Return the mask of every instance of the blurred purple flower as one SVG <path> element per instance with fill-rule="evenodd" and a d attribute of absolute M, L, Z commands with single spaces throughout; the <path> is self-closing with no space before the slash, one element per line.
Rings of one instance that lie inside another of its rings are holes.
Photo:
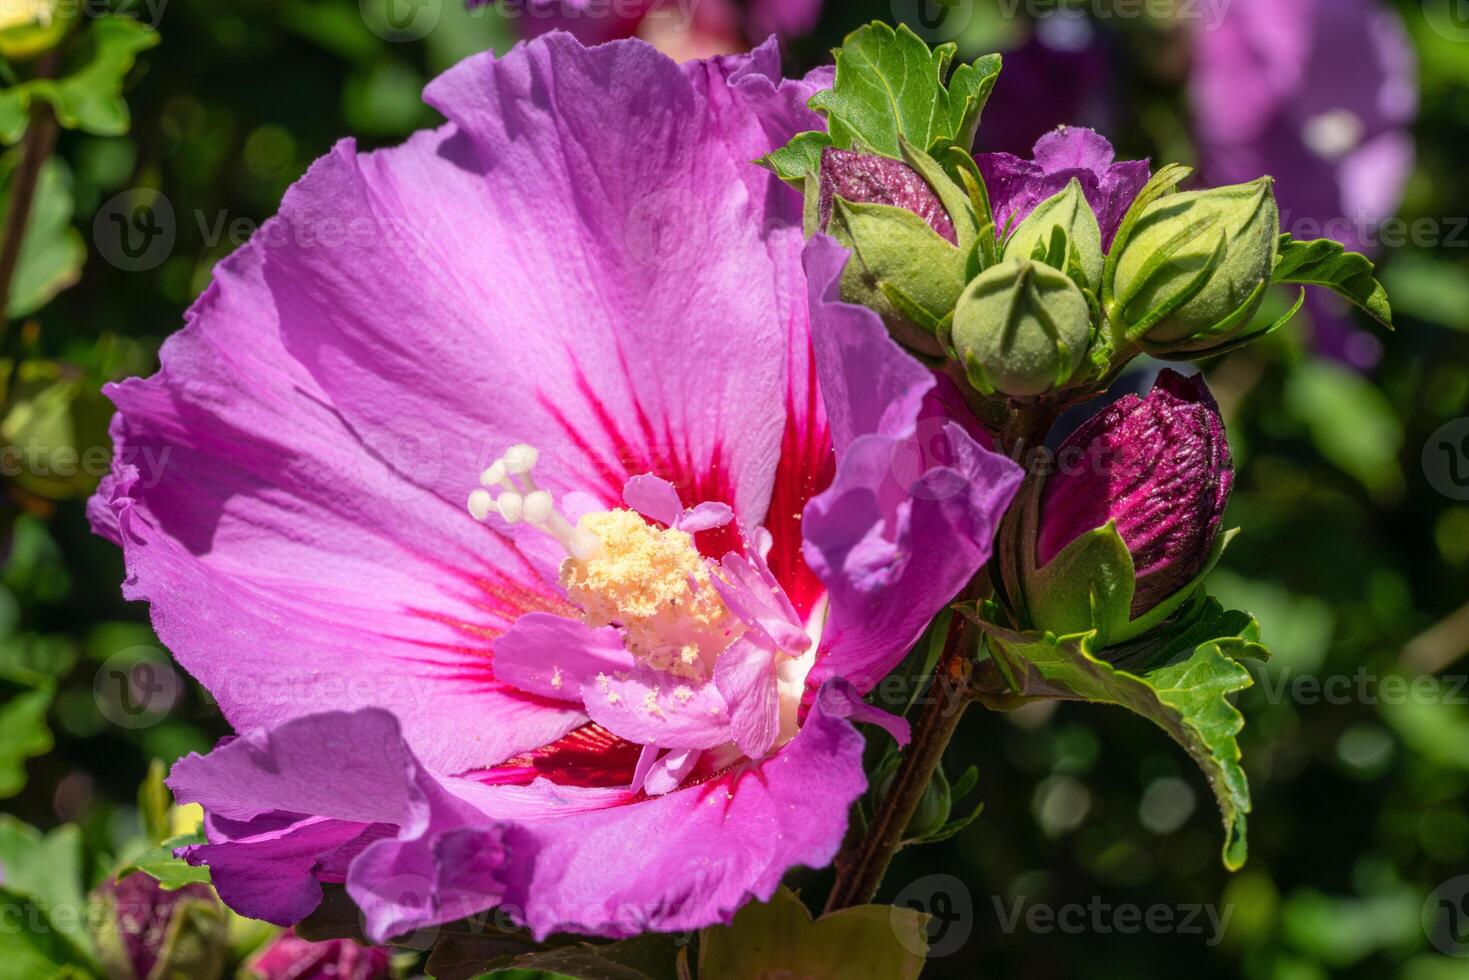
<path fill-rule="evenodd" d="M 1283 230 L 1299 237 L 1330 237 L 1352 250 L 1370 253 L 1377 248 L 1377 227 L 1396 210 L 1414 162 L 1414 146 L 1409 130 L 1417 111 L 1416 64 L 1400 18 L 1376 0 L 1231 0 L 1216 28 L 1199 27 L 1195 35 L 1191 91 L 1204 179 L 1210 186 L 1240 183 L 1267 172 L 1275 177 Z M 1349 325 L 1326 296 L 1311 299 L 1324 352 L 1360 367 L 1370 366 L 1381 352 L 1375 339 Z"/>
<path fill-rule="evenodd" d="M 1074 179 L 1078 180 L 1101 228 L 1103 248 L 1108 248 L 1128 208 L 1150 177 L 1148 160 L 1116 162 L 1112 145 L 1105 137 L 1089 129 L 1064 126 L 1043 136 L 1035 145 L 1031 162 L 1008 153 L 980 154 L 975 158 L 986 183 L 997 228 L 1012 230 L 1042 202 L 1063 190 Z"/>
<path fill-rule="evenodd" d="M 1062 10 L 1037 20 L 1021 44 L 1003 52 L 1004 68 L 985 111 L 977 142 L 983 150 L 1016 154 L 1026 154 L 1043 135 L 1063 125 L 1088 126 L 1104 130 L 1111 119 L 1110 60 L 1090 19 L 1083 13 L 1069 13 Z"/>
<path fill-rule="evenodd" d="M 1140 616 L 1196 578 L 1211 553 L 1233 482 L 1232 460 L 1217 406 L 1201 375 L 1186 378 L 1164 369 L 1147 396 L 1128 395 L 1099 412 L 1067 438 L 1057 453 L 1058 471 L 1047 480 L 1040 503 L 1036 563 L 1043 568 L 1078 536 L 1113 522 L 1132 555 L 1137 582 L 1132 608 L 1133 617 Z"/>
<path fill-rule="evenodd" d="M 680 62 L 742 51 L 774 34 L 784 39 L 804 36 L 815 27 L 825 0 L 628 0 L 609 5 L 588 0 L 523 0 L 505 6 L 524 37 L 535 37 L 552 30 L 567 30 L 587 45 L 628 37 L 640 36 Z M 489 0 L 470 0 L 471 8 Z"/>
<path fill-rule="evenodd" d="M 364 947 L 348 940 L 334 940 L 323 942 L 309 942 L 288 931 L 273 941 L 248 964 L 247 973 L 257 980 L 386 980 L 390 975 L 390 957 L 385 950 L 375 947 Z"/>

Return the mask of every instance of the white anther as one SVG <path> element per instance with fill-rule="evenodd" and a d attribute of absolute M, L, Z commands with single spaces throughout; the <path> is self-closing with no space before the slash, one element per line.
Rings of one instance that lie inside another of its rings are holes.
<path fill-rule="evenodd" d="M 509 524 L 514 524 L 520 521 L 523 513 L 525 500 L 520 494 L 507 491 L 495 499 L 495 504 L 502 518 Z"/>
<path fill-rule="evenodd" d="M 545 525 L 556 513 L 552 494 L 544 490 L 537 490 L 524 497 L 523 517 L 529 523 L 536 526 Z"/>
<path fill-rule="evenodd" d="M 494 487 L 503 483 L 507 476 L 507 470 L 503 460 L 496 460 L 492 465 L 483 471 L 480 478 L 481 484 L 486 487 Z"/>
<path fill-rule="evenodd" d="M 495 508 L 495 500 L 488 491 L 483 489 L 476 489 L 468 497 L 468 509 L 472 517 L 477 521 L 483 522 Z"/>
<path fill-rule="evenodd" d="M 509 448 L 504 455 L 503 460 L 509 473 L 516 475 L 526 474 L 533 470 L 538 460 L 538 452 L 534 447 L 524 444 L 518 444 Z"/>

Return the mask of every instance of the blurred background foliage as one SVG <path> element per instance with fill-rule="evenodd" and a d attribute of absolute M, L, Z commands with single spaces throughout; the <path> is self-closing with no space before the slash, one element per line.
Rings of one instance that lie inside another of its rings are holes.
<path fill-rule="evenodd" d="M 903 852 L 881 897 L 890 901 L 930 874 L 951 873 L 964 881 L 974 913 L 959 951 L 931 961 L 925 976 L 1128 977 L 1155 974 L 1305 980 L 1331 976 L 1433 980 L 1469 977 L 1469 961 L 1439 954 L 1421 922 L 1425 902 L 1439 885 L 1469 871 L 1469 587 L 1469 494 L 1433 466 L 1443 427 L 1469 416 L 1469 189 L 1460 160 L 1469 140 L 1469 38 L 1437 0 L 1383 2 L 1389 22 L 1351 12 L 1360 34 L 1405 31 L 1412 51 L 1395 82 L 1416 92 L 1417 109 L 1381 124 L 1403 134 L 1414 154 L 1382 192 L 1409 227 L 1434 231 L 1376 249 L 1399 319 L 1390 338 L 1323 307 L 1263 343 L 1205 366 L 1226 414 L 1239 474 L 1231 521 L 1245 529 L 1211 582 L 1221 600 L 1257 613 L 1276 655 L 1239 702 L 1249 721 L 1241 740 L 1255 798 L 1248 867 L 1232 876 L 1219 867 L 1217 816 L 1198 772 L 1149 723 L 1121 711 L 1066 704 L 1001 715 L 972 710 L 949 757 L 951 775 L 977 765 L 983 816 L 949 840 Z M 149 842 L 137 794 L 152 762 L 207 748 L 228 730 L 205 694 L 191 683 L 166 715 L 135 726 L 108 719 L 94 685 L 108 662 L 133 662 L 157 646 L 142 608 L 122 602 L 120 553 L 88 532 L 84 502 L 107 466 L 105 381 L 152 371 L 158 347 L 209 281 L 212 265 L 243 242 L 311 162 L 348 134 L 365 147 L 389 145 L 437 118 L 418 98 L 424 82 L 469 53 L 513 44 L 523 26 L 491 8 L 468 12 L 455 0 L 426 0 L 407 30 L 370 0 L 134 0 L 112 6 L 129 26 L 113 37 L 92 36 L 51 71 L 89 93 L 70 116 L 59 101 L 57 146 L 40 171 L 0 339 L 4 562 L 0 581 L 0 800 L 14 819 L 0 825 L 0 853 L 39 827 L 75 867 L 73 889 L 90 887 Z M 981 148 L 1025 153 L 1036 136 L 1061 121 L 1098 125 L 1124 155 L 1213 166 L 1219 139 L 1200 121 L 1198 40 L 1187 10 L 1219 11 L 1210 0 L 1078 5 L 978 0 L 941 6 L 897 1 L 827 3 L 814 27 L 784 39 L 790 70 L 822 64 L 846 32 L 867 19 L 903 16 L 933 40 L 954 39 L 965 57 L 996 49 L 1012 53 L 981 131 Z M 1015 899 L 1031 904 L 1212 904 L 1231 916 L 1217 945 L 1204 934 L 1005 929 Z M 9 64 L 0 103 L 0 209 L 7 210 L 36 110 L 23 91 L 34 67 L 6 27 L 0 37 Z M 1334 40 L 1319 40 L 1300 91 L 1286 101 L 1328 100 L 1371 71 Z M 1278 173 L 1283 207 L 1324 177 L 1306 168 Z M 1392 678 L 1440 677 L 1437 696 L 1401 698 Z M 1277 2 L 1281 25 L 1299 8 L 1333 7 L 1339 0 Z M 698 41 L 731 48 L 749 41 L 727 31 Z M 1313 147 L 1337 130 L 1301 121 Z M 828 876 L 813 873 L 797 883 L 818 895 Z M 1256 69 L 1245 65 L 1236 81 L 1246 95 Z M 1272 138 L 1301 137 L 1287 118 Z"/>

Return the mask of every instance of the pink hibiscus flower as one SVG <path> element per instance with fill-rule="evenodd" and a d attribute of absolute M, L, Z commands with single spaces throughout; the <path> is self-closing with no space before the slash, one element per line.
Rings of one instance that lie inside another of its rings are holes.
<path fill-rule="evenodd" d="M 874 313 L 836 300 L 845 252 L 828 239 L 803 242 L 799 196 L 748 162 L 819 122 L 804 103 L 830 75 L 781 81 L 773 43 L 749 55 L 679 66 L 638 40 L 588 49 L 554 34 L 505 55 L 471 58 L 431 84 L 425 96 L 450 122 L 391 150 L 360 155 L 349 141 L 315 164 L 253 241 L 222 264 L 153 378 L 115 385 L 117 465 L 91 506 L 95 526 L 125 549 L 128 597 L 149 602 L 157 634 L 215 697 L 239 737 L 177 763 L 169 781 L 179 799 L 204 804 L 208 843 L 186 851 L 240 913 L 288 926 L 318 906 L 324 883 L 344 883 L 376 941 L 499 906 L 533 930 L 616 936 L 725 922 L 748 898 L 768 899 L 789 867 L 830 862 L 865 783 L 855 719 L 904 726 L 861 701 L 983 563 L 1020 473 L 945 413 L 952 392 L 890 340 Z"/>

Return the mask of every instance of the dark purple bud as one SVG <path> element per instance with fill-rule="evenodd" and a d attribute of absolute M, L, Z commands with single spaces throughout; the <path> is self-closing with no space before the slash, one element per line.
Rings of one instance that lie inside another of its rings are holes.
<path fill-rule="evenodd" d="M 185 976 L 214 980 L 223 974 L 228 950 L 228 922 L 225 910 L 211 888 L 202 884 L 189 884 L 175 890 L 165 890 L 154 878 L 142 873 L 134 873 L 119 881 L 107 881 L 96 890 L 95 897 L 107 913 L 96 940 L 107 975 L 114 980 L 153 980 L 165 977 Z"/>
<path fill-rule="evenodd" d="M 390 958 L 385 950 L 374 947 L 365 947 L 348 940 L 335 940 L 313 943 L 305 940 L 288 931 L 270 943 L 249 965 L 249 973 L 259 980 L 386 980 L 390 975 Z"/>
<path fill-rule="evenodd" d="M 921 217 L 939 235 L 952 244 L 958 244 L 954 223 L 937 195 L 917 171 L 898 160 L 828 147 L 823 153 L 820 172 L 819 222 L 826 229 L 832 214 L 834 197 L 839 196 L 850 202 L 885 205 L 905 209 Z"/>
<path fill-rule="evenodd" d="M 1146 398 L 1130 395 L 1101 411 L 1067 438 L 1057 455 L 1057 469 L 1047 480 L 1040 502 L 1036 564 L 1043 568 L 1077 537 L 1113 521 L 1133 560 L 1137 583 L 1131 610 L 1135 619 L 1178 591 L 1201 573 L 1212 549 L 1233 482 L 1232 460 L 1217 405 L 1200 375 L 1188 379 L 1165 369 Z"/>

